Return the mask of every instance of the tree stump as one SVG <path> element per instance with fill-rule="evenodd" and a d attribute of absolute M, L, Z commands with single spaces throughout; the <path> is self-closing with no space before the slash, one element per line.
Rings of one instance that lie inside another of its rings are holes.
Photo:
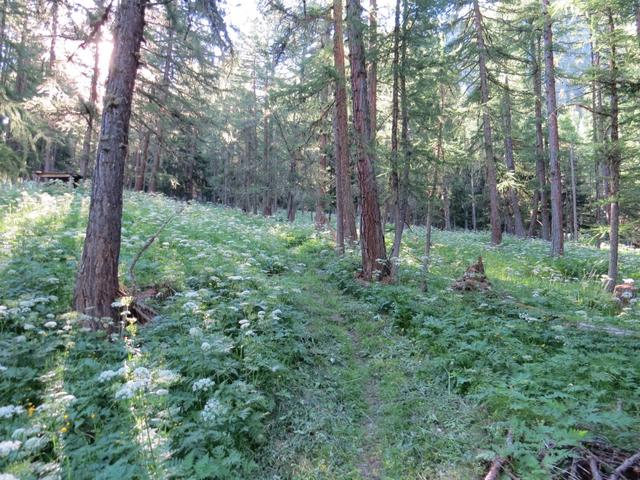
<path fill-rule="evenodd" d="M 491 290 L 491 285 L 486 276 L 482 257 L 480 256 L 476 262 L 468 267 L 463 276 L 454 282 L 451 286 L 452 290 L 463 291 L 482 291 L 482 292 Z"/>

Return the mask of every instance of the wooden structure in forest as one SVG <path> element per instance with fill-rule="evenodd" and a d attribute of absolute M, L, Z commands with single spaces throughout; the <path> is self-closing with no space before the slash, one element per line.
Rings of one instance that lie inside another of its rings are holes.
<path fill-rule="evenodd" d="M 38 170 L 34 172 L 34 180 L 38 182 L 43 182 L 55 180 L 59 180 L 65 182 L 71 183 L 75 186 L 83 177 L 79 175 L 67 172 L 46 172 Z"/>

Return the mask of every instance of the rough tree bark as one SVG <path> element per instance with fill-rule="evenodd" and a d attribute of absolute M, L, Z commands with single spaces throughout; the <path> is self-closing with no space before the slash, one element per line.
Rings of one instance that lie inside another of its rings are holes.
<path fill-rule="evenodd" d="M 127 155 L 129 124 L 135 79 L 138 67 L 140 45 L 143 35 L 146 0 L 131 0 L 119 3 L 114 36 L 114 46 L 106 88 L 96 165 L 93 177 L 92 192 L 85 243 L 76 282 L 73 301 L 75 309 L 92 317 L 112 317 L 117 314 L 111 306 L 117 296 L 118 284 L 118 263 L 120 254 L 124 167 Z M 89 326 L 93 328 L 101 328 L 101 323 L 93 321 Z"/>
<path fill-rule="evenodd" d="M 323 122 L 318 139 L 319 145 L 319 154 L 318 173 L 315 212 L 315 226 L 317 230 L 322 230 L 327 226 L 326 205 L 327 188 L 328 164 L 328 156 L 327 152 L 328 144 L 328 134 L 326 128 L 326 122 Z M 328 95 L 327 89 L 323 88 L 320 93 L 320 103 L 323 107 L 327 103 Z M 322 48 L 328 41 L 328 31 L 322 38 Z"/>
<path fill-rule="evenodd" d="M 543 35 L 544 43 L 545 72 L 547 105 L 548 129 L 548 146 L 550 163 L 551 185 L 551 252 L 553 256 L 561 256 L 564 252 L 563 223 L 561 174 L 559 160 L 559 141 L 554 64 L 552 28 L 552 24 L 548 9 L 550 0 L 542 0 L 542 11 L 544 19 L 544 31 Z"/>
<path fill-rule="evenodd" d="M 476 33 L 476 43 L 478 51 L 478 56 L 483 122 L 483 131 L 485 158 L 487 169 L 487 186 L 489 190 L 490 206 L 491 240 L 492 245 L 499 245 L 502 239 L 502 235 L 499 208 L 499 202 L 497 188 L 497 174 L 495 161 L 493 150 L 492 130 L 490 121 L 488 73 L 486 65 L 486 49 L 482 24 L 482 17 L 479 5 L 478 0 L 473 0 L 474 16 L 474 25 Z"/>
<path fill-rule="evenodd" d="M 619 199 L 621 156 L 619 142 L 619 104 L 617 84 L 618 80 L 618 69 L 616 55 L 615 24 L 612 12 L 608 8 L 608 23 L 611 42 L 610 48 L 609 71 L 610 76 L 609 81 L 610 109 L 611 118 L 610 137 L 610 143 L 607 154 L 607 160 L 610 177 L 608 197 L 610 201 L 609 214 L 610 225 L 609 234 L 609 255 L 608 278 L 605 286 L 607 291 L 612 292 L 617 282 L 618 272 L 619 226 Z"/>
<path fill-rule="evenodd" d="M 343 13 L 342 0 L 333 0 L 334 37 L 333 54 L 336 73 L 335 90 L 335 104 L 333 124 L 334 136 L 334 151 L 336 167 L 337 236 L 336 241 L 338 250 L 343 252 L 345 243 L 354 243 L 357 239 L 357 232 L 355 222 L 355 213 L 351 190 L 351 167 L 349 157 L 348 130 L 347 99 L 342 20 Z"/>
<path fill-rule="evenodd" d="M 347 21 L 349 45 L 349 57 L 351 69 L 351 75 L 354 135 L 360 193 L 361 218 L 360 223 L 360 234 L 362 258 L 362 279 L 371 280 L 375 271 L 379 272 L 379 279 L 387 278 L 389 271 L 383 233 L 374 167 L 374 154 L 371 143 L 370 118 L 367 90 L 367 81 L 366 66 L 363 37 L 362 7 L 359 0 L 347 0 Z"/>
<path fill-rule="evenodd" d="M 504 105 L 503 118 L 504 126 L 505 160 L 507 169 L 515 176 L 515 166 L 513 150 L 512 127 L 511 104 L 508 77 L 505 77 L 505 92 L 503 100 Z M 514 223 L 515 234 L 522 239 L 525 235 L 525 231 L 520 208 L 518 194 L 515 188 L 510 188 L 509 194 Z"/>
<path fill-rule="evenodd" d="M 371 129 L 372 141 L 375 145 L 377 130 L 377 0 L 369 0 L 369 40 L 370 63 L 368 75 L 368 92 L 369 96 Z"/>

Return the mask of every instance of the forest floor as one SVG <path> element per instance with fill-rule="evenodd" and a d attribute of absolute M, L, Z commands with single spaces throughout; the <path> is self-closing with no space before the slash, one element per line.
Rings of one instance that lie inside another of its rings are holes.
<path fill-rule="evenodd" d="M 606 251 L 571 242 L 563 259 L 551 259 L 545 242 L 507 237 L 500 248 L 489 248 L 487 234 L 436 231 L 427 292 L 423 292 L 422 254 L 425 232 L 416 226 L 406 233 L 398 285 L 364 284 L 357 279 L 358 252 L 336 257 L 329 233 L 316 233 L 307 215 L 290 225 L 278 216 L 267 219 L 205 204 L 192 204 L 173 221 L 136 265 L 139 287 L 154 287 L 159 295 L 147 301 L 160 313 L 149 325 L 138 325 L 126 312 L 127 299 L 122 299 L 123 320 L 109 342 L 103 334 L 82 330 L 82 318 L 68 311 L 84 232 L 89 198 L 81 191 L 70 192 L 66 187 L 20 185 L 1 189 L 0 203 L 0 472 L 22 479 L 201 478 L 328 479 L 480 479 L 496 453 L 510 456 L 510 468 L 522 479 L 551 478 L 583 442 L 598 438 L 631 452 L 639 448 L 637 433 L 640 429 L 640 356 L 636 355 L 640 331 L 640 307 L 636 304 L 622 311 L 600 287 L 599 276 L 606 271 Z M 181 206 L 162 196 L 126 193 L 123 226 L 122 271 L 164 220 Z M 447 287 L 481 254 L 494 289 L 488 293 L 457 294 Z M 622 251 L 621 276 L 640 280 L 640 252 Z M 505 448 L 506 432 L 512 433 L 513 445 Z"/>

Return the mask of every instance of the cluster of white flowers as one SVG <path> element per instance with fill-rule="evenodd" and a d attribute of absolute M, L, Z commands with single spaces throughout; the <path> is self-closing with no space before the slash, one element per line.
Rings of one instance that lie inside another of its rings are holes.
<path fill-rule="evenodd" d="M 189 330 L 189 334 L 192 336 L 197 337 L 202 335 L 202 330 L 198 327 L 191 327 Z"/>
<path fill-rule="evenodd" d="M 203 342 L 201 345 L 201 349 L 206 352 L 212 349 L 211 344 L 207 342 Z"/>
<path fill-rule="evenodd" d="M 47 438 L 43 436 L 35 436 L 37 437 L 32 437 L 28 439 L 24 442 L 23 448 L 29 451 L 36 451 L 40 450 L 46 446 L 48 442 Z"/>
<path fill-rule="evenodd" d="M 116 400 L 120 400 L 133 398 L 136 394 L 145 390 L 148 384 L 148 380 L 144 379 L 140 379 L 138 380 L 131 380 L 127 382 L 116 392 L 115 397 Z"/>
<path fill-rule="evenodd" d="M 18 450 L 21 446 L 22 442 L 15 440 L 9 440 L 0 442 L 0 457 L 5 457 L 14 451 Z"/>
<path fill-rule="evenodd" d="M 217 420 L 228 412 L 228 408 L 222 404 L 219 400 L 215 398 L 210 398 L 207 402 L 201 414 L 203 419 L 208 422 L 213 422 Z"/>
<path fill-rule="evenodd" d="M 102 383 L 104 383 L 110 381 L 114 378 L 119 376 L 123 376 L 126 372 L 126 369 L 123 367 L 115 371 L 111 370 L 106 370 L 102 372 L 98 375 L 98 381 Z"/>
<path fill-rule="evenodd" d="M 46 328 L 52 329 L 57 327 L 57 323 L 54 321 L 49 321 L 45 323 L 44 326 Z"/>
<path fill-rule="evenodd" d="M 7 367 L 3 366 L 5 365 L 0 364 L 0 372 L 2 371 L 6 371 L 7 369 Z"/>
<path fill-rule="evenodd" d="M 156 383 L 160 384 L 164 384 L 166 385 L 174 383 L 180 379 L 180 375 L 174 371 L 166 369 L 162 369 L 157 372 Z"/>
<path fill-rule="evenodd" d="M 192 389 L 194 392 L 199 391 L 204 391 L 208 390 L 213 387 L 215 383 L 212 379 L 208 378 L 203 378 L 194 382 L 192 386 Z"/>
<path fill-rule="evenodd" d="M 0 418 L 11 418 L 14 416 L 22 414 L 26 410 L 21 406 L 7 405 L 9 406 L 6 406 L 0 407 Z"/>
<path fill-rule="evenodd" d="M 189 311 L 193 311 L 198 309 L 198 304 L 195 302 L 190 301 L 188 302 L 187 302 L 183 305 L 183 309 Z"/>
<path fill-rule="evenodd" d="M 250 321 L 247 319 L 243 319 L 238 322 L 241 329 L 247 329 L 250 325 Z"/>
<path fill-rule="evenodd" d="M 7 473 L 0 473 L 0 480 L 19 480 L 19 478 L 11 474 Z"/>

